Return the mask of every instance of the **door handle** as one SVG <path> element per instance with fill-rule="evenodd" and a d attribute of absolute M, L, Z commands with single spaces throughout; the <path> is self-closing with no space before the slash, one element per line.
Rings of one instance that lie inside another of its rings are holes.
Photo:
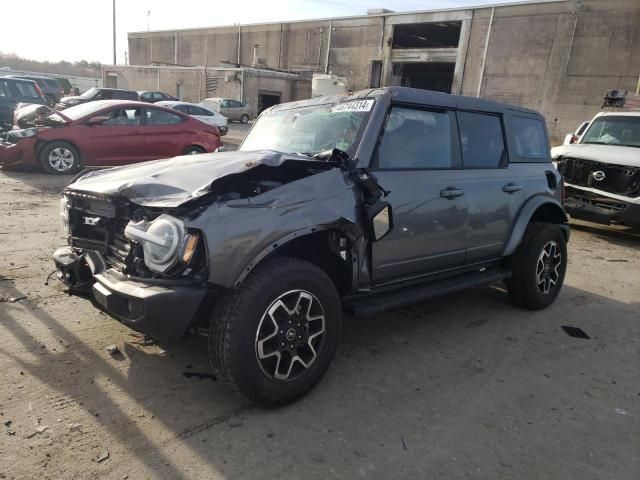
<path fill-rule="evenodd" d="M 440 196 L 443 198 L 452 199 L 464 195 L 465 191 L 461 189 L 459 189 L 452 187 L 448 187 L 445 189 L 440 191 Z"/>
<path fill-rule="evenodd" d="M 522 190 L 522 186 L 511 183 L 509 183 L 502 188 L 503 192 L 511 194 Z"/>

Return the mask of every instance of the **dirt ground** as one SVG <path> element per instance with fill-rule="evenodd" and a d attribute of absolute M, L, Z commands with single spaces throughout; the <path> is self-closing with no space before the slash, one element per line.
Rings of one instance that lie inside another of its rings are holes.
<path fill-rule="evenodd" d="M 172 346 L 148 345 L 141 337 L 94 309 L 87 301 L 67 296 L 58 282 L 44 283 L 52 269 L 51 252 L 64 242 L 58 219 L 58 194 L 69 177 L 0 171 L 0 370 L 0 479 L 226 479 L 277 478 L 546 479 L 640 479 L 640 237 L 621 229 L 582 224 L 573 226 L 567 282 L 557 302 L 544 312 L 528 312 L 513 307 L 498 287 L 477 289 L 367 318 L 346 318 L 343 342 L 328 376 L 310 395 L 291 406 L 272 411 L 256 408 L 209 377 L 205 339 L 192 337 Z M 591 339 L 571 338 L 560 326 L 577 326 L 585 331 Z M 122 354 L 111 356 L 105 348 L 116 343 Z"/>

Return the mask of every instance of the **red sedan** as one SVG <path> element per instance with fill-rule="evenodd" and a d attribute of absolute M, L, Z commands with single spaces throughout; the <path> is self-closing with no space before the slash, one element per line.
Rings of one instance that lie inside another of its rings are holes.
<path fill-rule="evenodd" d="M 33 127 L 10 131 L 0 145 L 0 164 L 5 168 L 16 166 L 40 166 L 48 172 L 57 174 L 70 173 L 82 167 L 114 166 L 182 155 L 212 152 L 222 145 L 218 128 L 201 122 L 177 111 L 140 102 L 126 101 L 98 101 L 70 107 L 62 112 L 40 109 L 37 115 L 32 115 L 29 122 Z"/>

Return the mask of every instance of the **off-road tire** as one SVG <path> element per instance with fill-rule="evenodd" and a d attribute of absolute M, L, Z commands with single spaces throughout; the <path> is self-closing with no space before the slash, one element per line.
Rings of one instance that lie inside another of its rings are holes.
<path fill-rule="evenodd" d="M 76 147 L 65 141 L 54 141 L 45 145 L 41 150 L 39 154 L 39 160 L 42 167 L 47 173 L 54 174 L 68 174 L 76 172 L 80 167 L 80 155 Z M 57 152 L 59 152 L 58 158 L 64 156 L 64 161 L 60 159 L 60 168 L 55 167 L 56 163 L 53 161 L 51 156 Z M 71 163 L 67 168 L 68 159 L 71 158 Z M 67 153 L 72 157 L 66 157 Z"/>
<path fill-rule="evenodd" d="M 209 358 L 214 373 L 220 380 L 258 404 L 269 406 L 282 405 L 295 400 L 310 391 L 323 377 L 335 356 L 342 329 L 342 311 L 340 298 L 333 282 L 324 271 L 309 262 L 289 257 L 275 257 L 255 269 L 239 288 L 229 291 L 216 299 L 209 328 Z M 325 334 L 315 360 L 295 379 L 283 381 L 271 377 L 264 371 L 258 358 L 257 346 L 260 321 L 275 300 L 287 292 L 299 289 L 314 295 L 324 312 Z"/>
<path fill-rule="evenodd" d="M 245 114 L 243 114 L 240 119 L 240 122 L 243 124 L 247 124 L 249 121 L 249 115 Z"/>
<path fill-rule="evenodd" d="M 546 308 L 554 302 L 562 288 L 567 266 L 567 255 L 566 240 L 560 227 L 555 224 L 533 222 L 528 226 L 523 239 L 512 259 L 512 276 L 506 283 L 509 295 L 514 303 L 526 309 L 535 310 Z M 537 280 L 537 266 L 543 250 L 551 242 L 555 243 L 557 250 L 560 254 L 560 264 L 557 270 L 557 280 L 547 293 L 542 292 L 543 287 L 539 287 Z"/>

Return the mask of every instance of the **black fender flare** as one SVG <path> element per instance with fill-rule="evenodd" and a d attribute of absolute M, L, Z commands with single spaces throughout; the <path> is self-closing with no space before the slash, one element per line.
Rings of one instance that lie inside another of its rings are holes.
<path fill-rule="evenodd" d="M 255 268 L 259 264 L 268 256 L 281 249 L 289 243 L 300 238 L 320 232 L 333 230 L 339 231 L 345 235 L 351 244 L 352 254 L 355 260 L 355 264 L 353 269 L 355 278 L 362 268 L 363 262 L 366 262 L 367 241 L 360 227 L 356 224 L 344 219 L 342 219 L 336 223 L 302 228 L 289 233 L 283 236 L 276 241 L 272 242 L 261 250 L 247 263 L 234 280 L 233 287 L 238 288 L 246 278 Z"/>
<path fill-rule="evenodd" d="M 513 254 L 521 242 L 527 227 L 537 210 L 546 205 L 551 205 L 562 221 L 560 225 L 568 242 L 570 230 L 567 223 L 569 219 L 562 206 L 557 200 L 546 195 L 538 195 L 529 199 L 523 206 L 518 213 L 518 217 L 511 232 L 511 235 L 506 245 L 503 256 L 507 256 Z"/>

